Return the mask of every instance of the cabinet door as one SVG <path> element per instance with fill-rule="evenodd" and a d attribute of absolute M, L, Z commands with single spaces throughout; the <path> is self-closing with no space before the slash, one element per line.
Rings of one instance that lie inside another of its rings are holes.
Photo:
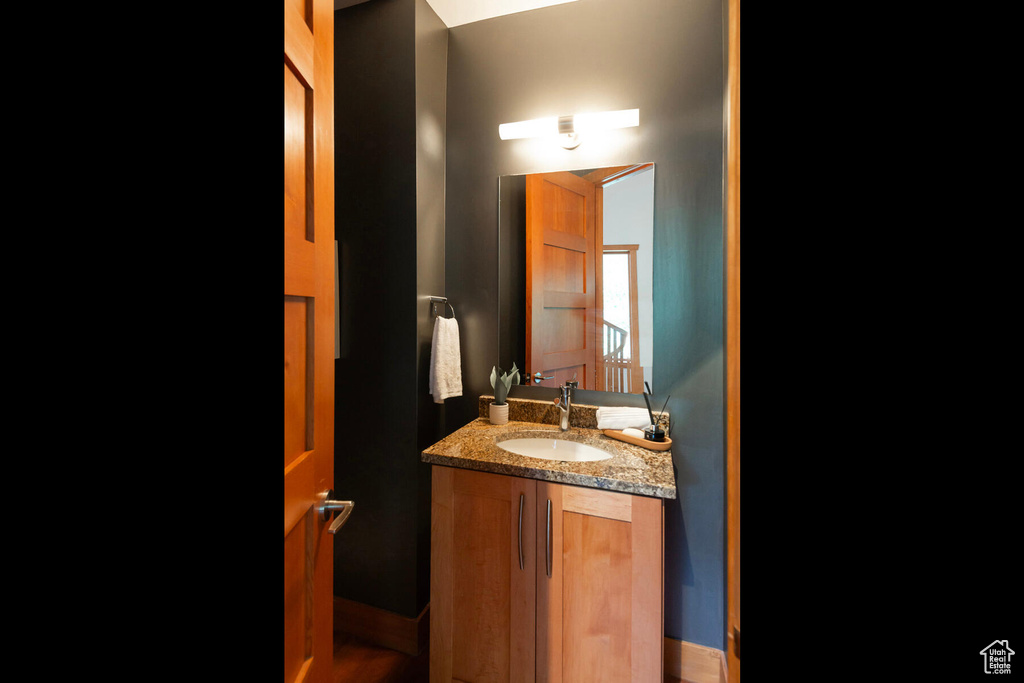
<path fill-rule="evenodd" d="M 660 682 L 663 678 L 663 514 L 661 499 L 541 482 L 537 484 L 537 683 Z"/>
<path fill-rule="evenodd" d="M 520 683 L 534 681 L 536 484 L 534 480 L 434 465 L 432 472 L 430 655 L 430 679 L 432 683 Z"/>

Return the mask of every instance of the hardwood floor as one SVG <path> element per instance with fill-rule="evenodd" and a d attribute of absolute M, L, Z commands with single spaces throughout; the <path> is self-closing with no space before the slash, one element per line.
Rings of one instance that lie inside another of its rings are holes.
<path fill-rule="evenodd" d="M 428 683 L 429 674 L 428 670 L 429 662 L 428 647 L 416 657 L 385 648 L 341 632 L 335 632 L 332 683 Z"/>
<path fill-rule="evenodd" d="M 331 683 L 429 683 L 429 647 L 415 657 L 379 646 L 340 632 L 334 632 L 334 662 Z M 678 679 L 665 674 L 664 683 L 686 683 Z"/>

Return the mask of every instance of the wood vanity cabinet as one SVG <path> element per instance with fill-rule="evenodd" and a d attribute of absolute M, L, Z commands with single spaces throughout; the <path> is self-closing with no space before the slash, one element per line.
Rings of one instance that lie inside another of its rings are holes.
<path fill-rule="evenodd" d="M 663 511 L 661 499 L 435 465 L 432 474 L 430 646 L 430 683 L 534 682 L 539 683 L 614 682 L 661 683 L 663 674 Z"/>

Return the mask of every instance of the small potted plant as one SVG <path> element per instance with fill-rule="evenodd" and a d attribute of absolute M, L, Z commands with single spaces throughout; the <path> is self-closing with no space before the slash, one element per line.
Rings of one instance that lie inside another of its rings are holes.
<path fill-rule="evenodd" d="M 492 424 L 498 425 L 508 423 L 508 405 L 506 400 L 510 387 L 514 384 L 519 385 L 519 372 L 514 362 L 512 368 L 508 373 L 501 373 L 501 368 L 493 366 L 490 378 L 491 384 L 494 391 L 494 400 L 489 406 L 489 419 Z"/>

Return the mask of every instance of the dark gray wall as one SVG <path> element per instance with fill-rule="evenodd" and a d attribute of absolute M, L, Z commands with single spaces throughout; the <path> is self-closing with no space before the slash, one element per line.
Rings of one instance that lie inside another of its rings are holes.
<path fill-rule="evenodd" d="M 445 226 L 444 221 L 445 173 L 445 129 L 447 50 L 448 29 L 425 0 L 415 0 L 416 36 L 416 102 L 417 308 L 417 447 L 415 453 L 402 455 L 416 459 L 418 471 L 417 563 L 417 604 L 420 611 L 429 601 L 431 466 L 420 461 L 421 451 L 444 437 L 443 405 L 435 404 L 429 392 L 429 364 L 434 321 L 428 297 L 444 295 Z"/>
<path fill-rule="evenodd" d="M 498 253 L 500 260 L 498 267 L 498 298 L 499 310 L 498 321 L 499 367 L 509 370 L 514 362 L 521 371 L 521 375 L 533 374 L 537 371 L 525 366 L 526 350 L 526 214 L 526 174 L 502 177 L 499 182 L 499 218 Z"/>
<path fill-rule="evenodd" d="M 336 361 L 336 494 L 356 502 L 355 512 L 335 540 L 334 595 L 415 618 L 429 601 L 429 466 L 419 461 L 421 449 L 435 441 L 442 428 L 442 411 L 429 401 L 427 366 L 431 336 L 427 296 L 444 292 L 444 92 L 447 31 L 423 0 L 376 0 L 335 12 L 336 233 L 339 244 L 341 358 Z M 418 127 L 424 121 L 434 121 L 428 129 Z"/>
<path fill-rule="evenodd" d="M 585 0 L 451 28 L 448 41 L 445 292 L 458 310 L 462 340 L 464 397 L 446 401 L 447 433 L 476 418 L 476 397 L 492 392 L 488 378 L 491 367 L 522 359 L 499 357 L 512 351 L 499 321 L 497 204 L 499 175 L 655 162 L 654 360 L 660 396 L 671 394 L 673 452 L 679 498 L 666 504 L 666 636 L 721 649 L 725 648 L 724 320 L 723 297 L 724 8 L 721 0 Z M 584 140 L 576 150 L 539 146 L 533 141 L 501 141 L 496 133 L 500 123 L 585 111 L 615 110 L 639 107 L 640 127 L 616 132 L 601 142 Z M 592 403 L 642 404 L 642 399 L 582 391 L 579 400 Z M 523 386 L 515 391 L 545 395 L 555 391 Z"/>

